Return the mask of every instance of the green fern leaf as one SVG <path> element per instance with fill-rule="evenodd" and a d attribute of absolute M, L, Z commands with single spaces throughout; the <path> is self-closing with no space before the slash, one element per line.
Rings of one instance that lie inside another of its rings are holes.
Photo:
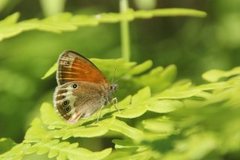
<path fill-rule="evenodd" d="M 30 147 L 31 149 L 31 145 L 29 144 L 25 144 L 21 143 L 21 144 L 16 145 L 8 151 L 1 155 L 0 154 L 0 159 L 7 160 L 19 160 L 23 159 L 24 156 L 26 152 Z"/>
<path fill-rule="evenodd" d="M 111 149 L 106 149 L 99 152 L 93 152 L 83 148 L 78 147 L 78 144 L 76 143 L 70 144 L 72 143 L 66 142 L 61 142 L 58 140 L 51 140 L 53 141 L 43 142 L 39 142 L 33 145 L 32 146 L 26 153 L 26 154 L 30 154 L 35 153 L 40 155 L 48 153 L 48 157 L 51 158 L 55 157 L 58 159 L 68 159 L 70 160 L 83 159 L 100 160 L 104 158 L 111 153 Z"/>
<path fill-rule="evenodd" d="M 111 122 L 110 129 L 110 130 L 118 132 L 125 135 L 126 136 L 136 141 L 139 141 L 143 139 L 143 135 L 142 131 L 135 128 L 131 127 L 124 122 L 116 119 L 115 119 Z M 108 123 L 107 125 L 109 125 Z"/>
<path fill-rule="evenodd" d="M 132 97 L 130 102 L 128 104 L 123 107 L 120 106 L 120 109 L 125 109 L 120 111 L 114 114 L 115 116 L 123 118 L 135 118 L 140 116 L 146 112 L 147 110 L 147 106 L 146 102 L 151 96 L 150 89 L 151 88 L 147 87 L 139 91 L 138 92 L 138 93 Z"/>
<path fill-rule="evenodd" d="M 207 80 L 205 81 L 214 82 L 218 81 L 222 78 L 227 78 L 232 76 L 239 75 L 240 73 L 240 67 L 236 67 L 229 71 L 217 70 L 212 70 L 208 71 L 202 75 L 203 79 Z"/>
<path fill-rule="evenodd" d="M 17 144 L 13 141 L 13 140 L 5 138 L 0 138 L 0 154 L 1 154 L 9 150 Z"/>
<path fill-rule="evenodd" d="M 41 79 L 44 79 L 50 76 L 56 72 L 57 68 L 57 63 L 55 63 L 44 75 L 44 77 L 43 75 Z"/>
<path fill-rule="evenodd" d="M 167 69 L 163 69 L 162 67 L 157 67 L 153 69 L 147 74 L 145 74 L 139 77 L 134 78 L 134 83 L 138 84 L 142 86 L 150 86 L 152 92 L 155 93 L 163 90 L 164 89 L 165 89 L 171 85 L 175 79 L 176 75 L 176 66 L 172 65 L 169 66 L 165 68 Z"/>
<path fill-rule="evenodd" d="M 39 22 L 37 28 L 37 29 L 45 31 L 60 33 L 63 31 L 73 31 L 77 29 L 77 26 L 75 24 L 71 23 L 72 15 L 71 13 L 62 13 L 48 17 L 47 18 L 40 21 Z"/>
<path fill-rule="evenodd" d="M 15 24 L 19 17 L 19 13 L 15 13 L 5 18 L 4 20 L 0 21 L 0 41 L 4 39 L 5 37 L 9 37 L 14 36 L 20 33 L 21 31 Z"/>
<path fill-rule="evenodd" d="M 52 138 L 48 131 L 47 132 L 47 128 L 43 125 L 41 120 L 39 118 L 35 118 L 31 124 L 31 127 L 28 129 L 24 138 L 25 140 L 23 141 L 29 143 L 41 141 L 42 140 L 46 141 L 51 139 Z"/>
<path fill-rule="evenodd" d="M 179 108 L 183 107 L 183 103 L 181 101 L 175 100 L 156 100 L 155 99 L 151 100 L 148 104 L 148 110 L 153 112 L 160 113 L 168 113 L 173 111 Z"/>
<path fill-rule="evenodd" d="M 161 117 L 161 118 L 148 119 L 143 121 L 142 123 L 144 127 L 144 129 L 145 129 L 152 132 L 162 134 L 162 136 L 165 135 L 170 135 L 174 133 L 175 129 L 174 123 L 169 118 L 165 117 Z"/>
<path fill-rule="evenodd" d="M 141 64 L 135 66 L 126 74 L 131 75 L 135 75 L 140 74 L 144 72 L 150 68 L 151 68 L 152 64 L 152 62 L 153 61 L 150 60 L 146 61 Z"/>
<path fill-rule="evenodd" d="M 95 26 L 101 23 L 115 23 L 120 21 L 125 20 L 131 21 L 137 18 L 145 18 L 143 19 L 162 16 L 185 16 L 206 17 L 206 12 L 191 9 L 171 8 L 169 9 L 159 9 L 147 11 L 138 11 L 130 10 L 123 14 L 119 13 L 108 13 L 95 15 L 91 16 L 83 15 L 77 15 L 73 16 L 72 14 L 68 13 L 62 13 L 48 17 L 42 20 L 35 19 L 31 19 L 23 21 L 17 23 L 17 19 L 19 18 L 19 13 L 15 13 L 6 18 L 0 22 L 0 41 L 7 38 L 14 36 L 24 31 L 36 29 L 39 30 L 60 33 L 64 31 L 72 31 L 76 30 L 80 26 Z"/>

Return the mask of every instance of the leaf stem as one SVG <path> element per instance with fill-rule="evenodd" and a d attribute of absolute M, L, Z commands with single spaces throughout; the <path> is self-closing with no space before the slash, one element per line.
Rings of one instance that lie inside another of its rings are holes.
<path fill-rule="evenodd" d="M 125 18 L 123 15 L 123 18 L 120 23 L 121 39 L 121 46 L 122 58 L 126 60 L 126 61 L 130 61 L 130 49 L 129 32 L 129 23 L 127 19 L 123 19 Z M 120 0 L 120 10 L 121 14 L 125 14 L 123 13 L 127 12 L 128 8 L 128 0 Z"/>

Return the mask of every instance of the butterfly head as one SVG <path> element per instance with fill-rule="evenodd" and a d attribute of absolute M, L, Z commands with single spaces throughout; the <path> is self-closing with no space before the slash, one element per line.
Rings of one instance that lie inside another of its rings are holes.
<path fill-rule="evenodd" d="M 109 91 L 112 93 L 116 91 L 118 89 L 118 85 L 116 84 L 111 84 L 109 87 Z"/>
<path fill-rule="evenodd" d="M 118 89 L 118 85 L 116 84 L 110 84 L 108 89 L 107 94 L 108 95 L 106 99 L 105 105 L 109 104 L 110 102 L 113 98 L 113 96 L 112 96 L 117 89 Z"/>

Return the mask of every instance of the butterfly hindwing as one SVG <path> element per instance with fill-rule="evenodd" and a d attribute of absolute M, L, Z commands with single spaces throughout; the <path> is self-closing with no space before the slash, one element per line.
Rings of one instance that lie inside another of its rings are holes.
<path fill-rule="evenodd" d="M 79 118 L 83 117 L 87 117 L 91 115 L 92 114 L 106 103 L 106 97 L 98 93 L 101 93 L 106 94 L 98 84 L 89 82 L 79 82 L 73 81 L 75 82 L 68 82 L 64 84 L 57 87 L 55 91 L 54 101 L 55 103 L 54 105 L 56 109 L 61 116 L 68 121 L 72 123 L 76 122 Z"/>

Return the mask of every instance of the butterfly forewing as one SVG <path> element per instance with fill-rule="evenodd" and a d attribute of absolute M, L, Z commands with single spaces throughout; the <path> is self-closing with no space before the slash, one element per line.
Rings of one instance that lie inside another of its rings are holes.
<path fill-rule="evenodd" d="M 73 81 L 83 81 L 97 83 L 108 83 L 106 79 L 99 69 L 91 62 L 89 60 L 73 51 L 66 51 L 62 53 L 59 58 L 58 63 L 57 80 L 59 85 L 65 84 L 65 83 Z"/>

